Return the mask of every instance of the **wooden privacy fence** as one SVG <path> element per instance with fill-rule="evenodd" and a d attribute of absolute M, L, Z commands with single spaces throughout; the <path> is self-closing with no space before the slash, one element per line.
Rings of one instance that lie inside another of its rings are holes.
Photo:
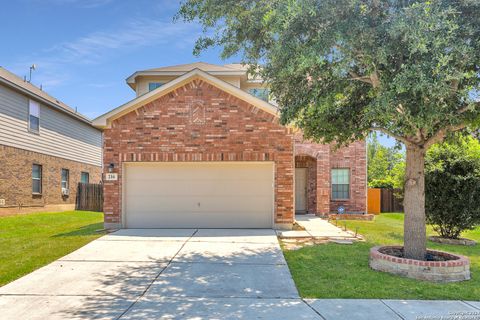
<path fill-rule="evenodd" d="M 395 191 L 394 189 L 381 189 L 381 212 L 403 212 L 403 206 L 399 199 L 394 195 Z"/>
<path fill-rule="evenodd" d="M 103 212 L 103 184 L 93 184 L 79 183 L 78 185 L 76 197 L 76 204 L 75 209 L 78 210 L 94 211 Z"/>
<path fill-rule="evenodd" d="M 381 213 L 381 189 L 377 188 L 368 188 L 367 199 L 367 209 L 368 213 L 377 214 Z"/>
<path fill-rule="evenodd" d="M 367 209 L 368 213 L 378 214 L 382 212 L 403 212 L 403 206 L 400 200 L 394 196 L 395 190 L 391 189 L 379 188 L 368 188 L 367 201 Z"/>

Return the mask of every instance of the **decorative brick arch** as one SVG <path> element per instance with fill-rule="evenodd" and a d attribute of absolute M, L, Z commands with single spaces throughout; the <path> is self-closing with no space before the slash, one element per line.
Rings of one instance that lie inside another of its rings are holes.
<path fill-rule="evenodd" d="M 315 197 L 315 213 L 319 215 L 327 215 L 330 211 L 330 145 L 313 143 L 304 139 L 301 132 L 297 132 L 295 135 L 295 160 L 300 159 L 297 157 L 306 156 L 310 157 L 316 160 L 315 173 L 316 180 L 315 183 L 316 192 Z"/>
<path fill-rule="evenodd" d="M 301 146 L 296 145 L 295 148 L 295 156 L 307 156 L 317 159 L 318 155 L 320 154 L 319 150 L 316 150 L 316 149 L 306 145 L 299 145 Z"/>

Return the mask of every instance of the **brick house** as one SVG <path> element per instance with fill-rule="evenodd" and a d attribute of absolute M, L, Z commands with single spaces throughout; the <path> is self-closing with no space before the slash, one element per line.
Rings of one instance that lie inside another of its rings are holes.
<path fill-rule="evenodd" d="M 102 170 L 101 151 L 102 142 L 101 131 L 93 127 L 90 120 L 50 95 L 0 66 L 0 212 L 7 212 L 22 207 L 30 207 L 29 211 L 40 210 L 68 210 L 74 208 L 77 185 L 79 181 L 97 183 L 101 181 Z"/>
<path fill-rule="evenodd" d="M 336 210 L 341 205 L 349 212 L 366 212 L 366 150 L 364 141 L 356 142 L 347 147 L 336 150 L 327 145 L 304 141 L 299 130 L 281 125 L 278 118 L 278 109 L 270 99 L 268 89 L 261 81 L 249 78 L 243 65 L 233 64 L 221 66 L 204 63 L 195 63 L 135 72 L 126 82 L 136 91 L 137 98 L 93 120 L 93 125 L 103 130 L 104 143 L 103 148 L 104 174 L 109 177 L 104 182 L 104 198 L 105 224 L 107 228 L 175 227 L 232 228 L 291 228 L 296 214 L 311 213 L 324 215 Z"/>

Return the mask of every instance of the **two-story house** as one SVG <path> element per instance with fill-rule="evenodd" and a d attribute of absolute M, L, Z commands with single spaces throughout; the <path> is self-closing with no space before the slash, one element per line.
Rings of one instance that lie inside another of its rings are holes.
<path fill-rule="evenodd" d="M 52 210 L 73 209 L 75 202 L 75 198 L 78 182 L 97 183 L 101 182 L 102 168 L 101 152 L 102 142 L 101 131 L 91 125 L 91 121 L 73 109 L 31 84 L 3 68 L 0 67 L 0 208 L 37 207 L 42 210 Z"/>
<path fill-rule="evenodd" d="M 92 124 L 104 131 L 104 169 L 109 178 L 104 183 L 104 198 L 105 224 L 106 228 L 170 228 L 291 228 L 296 214 L 309 213 L 325 215 L 343 206 L 347 212 L 366 212 L 366 150 L 364 141 L 359 141 L 337 151 L 328 145 L 304 141 L 300 130 L 280 124 L 278 108 L 271 99 L 267 85 L 260 80 L 250 78 L 245 67 L 239 64 L 217 65 L 205 63 L 193 63 L 134 72 L 126 82 L 136 93 L 136 98 L 95 119 Z"/>

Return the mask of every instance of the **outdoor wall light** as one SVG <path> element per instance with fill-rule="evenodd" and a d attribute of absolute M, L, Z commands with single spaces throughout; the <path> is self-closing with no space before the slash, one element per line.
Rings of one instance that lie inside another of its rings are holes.
<path fill-rule="evenodd" d="M 109 173 L 112 173 L 115 166 L 114 163 L 110 163 L 108 169 Z"/>

